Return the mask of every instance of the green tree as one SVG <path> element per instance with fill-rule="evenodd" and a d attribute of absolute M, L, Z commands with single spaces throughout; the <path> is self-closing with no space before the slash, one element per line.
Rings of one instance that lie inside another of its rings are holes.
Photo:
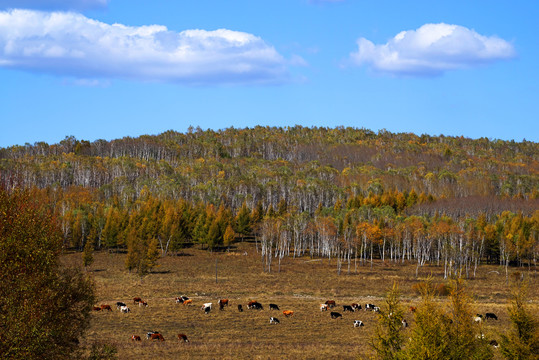
<path fill-rule="evenodd" d="M 84 247 L 82 256 L 83 260 L 83 264 L 86 269 L 94 262 L 93 251 L 94 251 L 94 247 L 92 241 L 88 240 L 86 243 Z"/>
<path fill-rule="evenodd" d="M 95 300 L 93 283 L 82 275 L 80 270 L 64 268 L 58 263 L 62 245 L 62 234 L 55 217 L 46 206 L 31 197 L 27 191 L 16 191 L 9 193 L 0 187 L 0 299 L 0 359 L 71 359 L 80 357 L 79 339 L 88 326 L 91 308 Z"/>
<path fill-rule="evenodd" d="M 539 329 L 537 317 L 536 319 L 526 305 L 527 291 L 527 284 L 520 280 L 517 280 L 512 289 L 512 299 L 511 304 L 508 310 L 512 324 L 513 330 L 508 334 L 501 335 L 501 354 L 507 359 L 523 360 L 532 359 L 539 359 Z"/>
<path fill-rule="evenodd" d="M 243 202 L 242 206 L 238 212 L 234 220 L 234 224 L 235 226 L 234 230 L 242 237 L 242 242 L 245 235 L 249 235 L 252 230 L 251 220 L 251 216 L 246 204 L 246 202 Z"/>
<path fill-rule="evenodd" d="M 379 359 L 387 360 L 403 358 L 401 351 L 404 342 L 402 321 L 404 312 L 400 303 L 400 294 L 397 283 L 394 283 L 392 288 L 388 293 L 386 297 L 386 307 L 378 315 L 378 321 L 375 334 L 371 340 L 371 345 L 375 351 Z"/>

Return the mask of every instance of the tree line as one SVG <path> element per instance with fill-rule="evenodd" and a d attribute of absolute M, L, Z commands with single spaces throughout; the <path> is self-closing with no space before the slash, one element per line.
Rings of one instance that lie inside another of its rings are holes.
<path fill-rule="evenodd" d="M 8 189 L 28 188 L 49 203 L 59 215 L 64 246 L 83 250 L 89 241 L 94 249 L 128 249 L 127 269 L 144 272 L 155 263 L 156 254 L 175 253 L 189 243 L 211 249 L 229 246 L 232 242 L 246 237 L 255 239 L 267 271 L 271 271 L 272 260 L 290 256 L 324 257 L 349 271 L 359 265 L 368 265 L 375 258 L 393 262 L 414 261 L 418 269 L 426 263 L 444 265 L 446 277 L 459 272 L 471 277 L 481 262 L 535 266 L 538 247 L 539 164 L 537 143 L 408 134 L 350 128 L 306 128 L 301 126 L 276 128 L 258 126 L 251 129 L 203 130 L 191 128 L 185 133 L 169 131 L 159 135 L 91 142 L 68 137 L 57 144 L 38 143 L 0 149 L 0 182 Z"/>

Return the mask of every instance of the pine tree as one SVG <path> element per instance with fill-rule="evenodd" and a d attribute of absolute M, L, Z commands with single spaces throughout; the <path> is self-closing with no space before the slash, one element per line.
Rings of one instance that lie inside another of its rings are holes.
<path fill-rule="evenodd" d="M 83 254 L 83 264 L 86 269 L 94 262 L 93 252 L 94 250 L 94 246 L 92 241 L 88 240 L 85 245 L 84 247 Z"/>
<path fill-rule="evenodd" d="M 539 323 L 536 317 L 530 311 L 526 305 L 527 291 L 527 284 L 521 280 L 516 280 L 512 290 L 512 300 L 508 310 L 512 324 L 513 330 L 508 334 L 502 335 L 501 348 L 501 353 L 506 359 L 525 360 L 534 360 L 539 359 Z"/>
<path fill-rule="evenodd" d="M 400 304 L 400 294 L 397 283 L 394 283 L 392 288 L 388 293 L 386 297 L 386 307 L 378 313 L 378 321 L 374 337 L 371 340 L 371 345 L 375 351 L 379 359 L 388 360 L 399 359 L 403 356 L 401 350 L 404 344 L 403 327 L 403 310 Z"/>
<path fill-rule="evenodd" d="M 246 202 L 243 202 L 242 206 L 238 212 L 234 220 L 234 225 L 235 225 L 234 229 L 241 237 L 243 242 L 243 237 L 250 234 L 252 229 L 250 212 L 247 207 Z"/>

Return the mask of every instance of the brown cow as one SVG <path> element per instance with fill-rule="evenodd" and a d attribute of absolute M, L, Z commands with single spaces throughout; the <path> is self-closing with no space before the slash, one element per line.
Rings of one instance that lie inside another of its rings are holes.
<path fill-rule="evenodd" d="M 193 302 L 192 299 L 190 299 L 183 301 L 183 303 L 184 307 L 186 305 L 193 305 L 192 302 Z"/>
<path fill-rule="evenodd" d="M 327 305 L 328 305 L 328 307 L 332 308 L 336 306 L 336 302 L 333 300 L 329 300 L 324 303 Z"/>
<path fill-rule="evenodd" d="M 141 341 L 141 337 L 137 335 L 132 335 L 131 340 L 134 341 Z"/>
<path fill-rule="evenodd" d="M 148 305 L 148 303 L 144 301 L 141 300 L 138 304 L 140 308 L 141 305 L 142 306 L 147 307 Z"/>
<path fill-rule="evenodd" d="M 222 309 L 222 307 L 230 305 L 229 304 L 229 300 L 227 299 L 219 299 L 218 303 L 221 309 Z"/>
<path fill-rule="evenodd" d="M 415 313 L 417 309 L 416 307 L 412 306 L 410 306 L 409 309 L 410 312 Z"/>
<path fill-rule="evenodd" d="M 150 334 L 150 340 L 156 340 L 156 339 L 160 341 L 165 341 L 164 337 L 159 333 L 152 333 L 154 334 Z"/>
<path fill-rule="evenodd" d="M 289 310 L 285 310 L 284 312 L 283 310 L 283 314 L 287 317 L 293 316 L 294 312 L 294 311 Z"/>
<path fill-rule="evenodd" d="M 101 309 L 101 307 L 93 306 L 92 310 L 95 311 L 100 311 Z"/>
<path fill-rule="evenodd" d="M 179 334 L 177 335 L 179 340 L 181 341 L 183 340 L 185 342 L 189 342 L 189 341 L 186 335 L 184 334 Z"/>
<path fill-rule="evenodd" d="M 140 297 L 135 297 L 133 300 L 134 304 L 137 304 L 143 301 L 142 300 Z"/>
<path fill-rule="evenodd" d="M 110 305 L 102 304 L 101 307 L 102 310 L 105 310 L 112 311 L 112 309 Z"/>

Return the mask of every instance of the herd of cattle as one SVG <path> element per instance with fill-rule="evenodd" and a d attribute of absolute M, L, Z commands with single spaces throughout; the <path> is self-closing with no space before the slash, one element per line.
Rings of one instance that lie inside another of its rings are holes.
<path fill-rule="evenodd" d="M 342 305 L 342 312 L 354 312 L 362 310 L 380 313 L 380 308 L 373 304 L 367 304 L 362 308 L 361 304 L 353 303 L 349 305 Z M 330 319 L 338 319 L 344 316 L 333 309 L 337 307 L 335 300 L 327 300 L 326 302 L 319 305 L 320 311 L 324 312 L 331 308 L 330 315 Z M 145 339 L 152 340 L 165 341 L 163 335 L 157 331 L 148 331 Z M 483 319 L 487 320 L 491 319 L 498 320 L 498 317 L 493 313 L 486 313 L 485 316 L 478 314 L 473 318 L 475 322 L 480 323 Z M 175 297 L 175 302 L 187 306 L 193 306 L 193 300 L 186 296 Z M 264 310 L 263 304 L 253 300 L 248 302 L 247 309 L 251 310 Z M 131 311 L 127 304 L 120 301 L 116 303 L 116 308 L 122 313 L 129 313 Z M 112 311 L 112 306 L 105 304 L 93 307 L 93 311 Z M 133 304 L 142 307 L 147 307 L 148 303 L 144 301 L 139 297 L 133 298 Z M 229 299 L 219 299 L 217 303 L 220 311 L 229 305 Z M 201 307 L 205 314 L 209 314 L 212 309 L 213 303 L 203 303 Z M 274 316 L 269 317 L 269 324 L 280 324 L 280 320 Z M 365 325 L 362 320 L 353 320 L 353 327 L 361 327 Z M 185 342 L 189 342 L 186 334 L 177 334 L 178 340 Z M 294 315 L 294 311 L 290 310 L 283 310 L 282 313 L 287 318 Z M 281 311 L 277 304 L 269 303 L 269 310 Z M 141 337 L 137 335 L 132 335 L 131 340 L 136 341 L 141 341 Z M 404 328 L 408 327 L 408 322 L 404 318 L 401 323 Z M 243 312 L 243 305 L 238 303 L 237 308 L 239 312 Z M 418 309 L 410 305 L 409 311 L 413 313 Z M 499 346 L 494 339 L 490 344 L 496 347 Z"/>

